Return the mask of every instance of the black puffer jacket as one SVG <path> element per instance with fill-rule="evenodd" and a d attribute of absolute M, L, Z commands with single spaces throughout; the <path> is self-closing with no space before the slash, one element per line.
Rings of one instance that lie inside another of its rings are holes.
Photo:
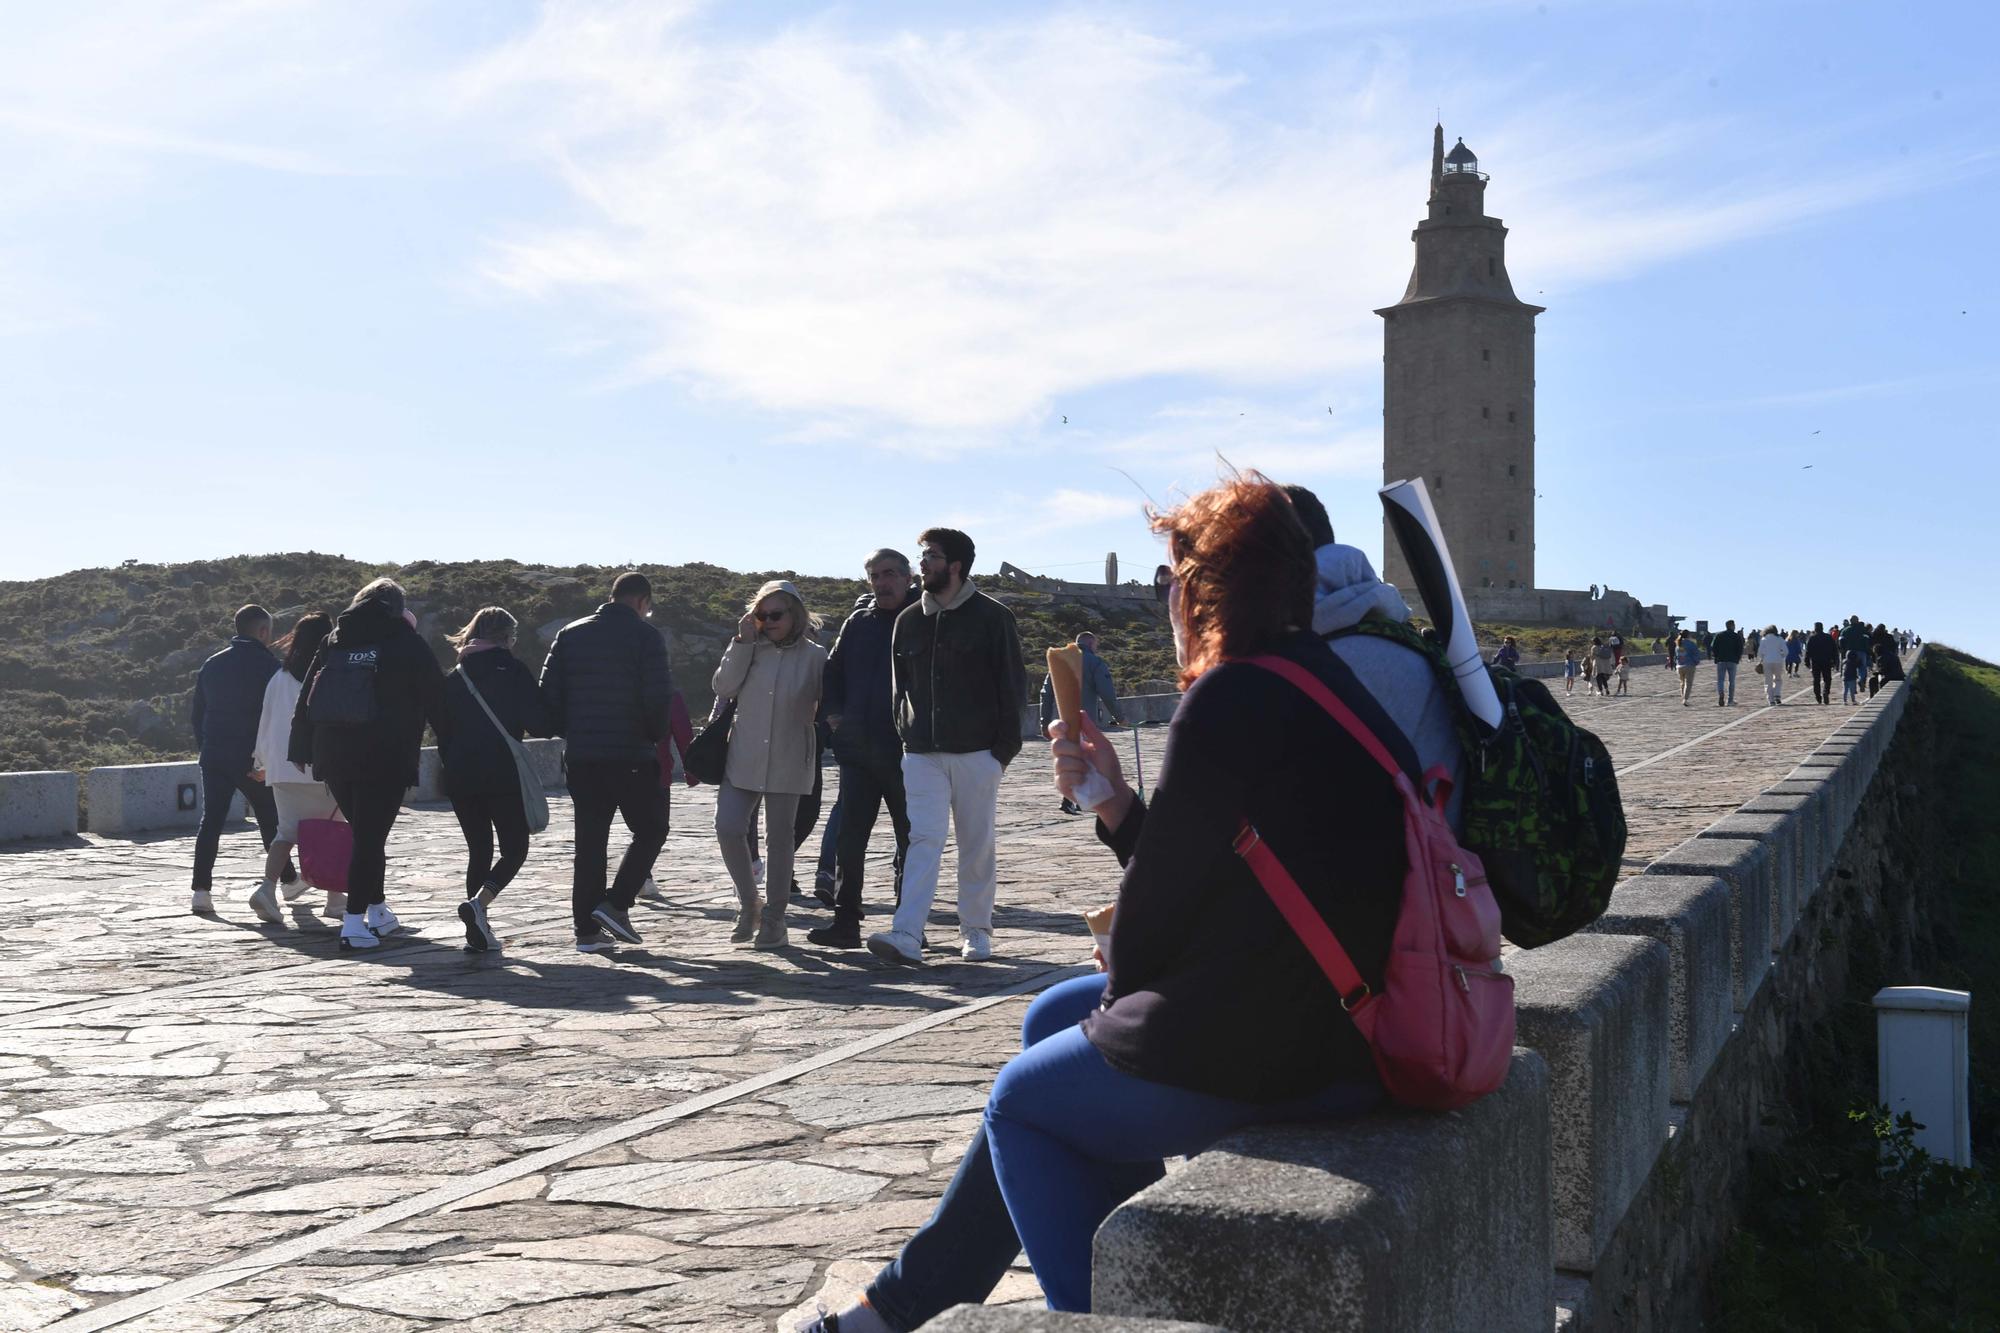
<path fill-rule="evenodd" d="M 517 790 L 518 778 L 512 753 L 467 684 L 469 679 L 510 737 L 518 740 L 525 735 L 547 736 L 552 733 L 549 716 L 533 673 L 508 650 L 496 647 L 466 656 L 446 678 L 444 696 L 451 719 L 452 740 L 440 746 L 446 790 L 451 793 L 505 793 Z"/>
<path fill-rule="evenodd" d="M 544 663 L 540 684 L 555 732 L 566 739 L 565 761 L 638 763 L 655 760 L 655 744 L 667 734 L 673 685 L 664 640 L 630 606 L 609 601 L 591 615 L 566 625 L 558 634 Z"/>
<path fill-rule="evenodd" d="M 1022 710 L 1026 702 L 1026 678 L 1015 619 L 1010 609 L 967 584 L 955 606 L 942 607 L 927 593 L 900 612 L 892 635 L 895 726 L 908 753 L 965 753 L 989 749 L 1004 765 L 1019 753 L 1023 745 Z"/>
<path fill-rule="evenodd" d="M 345 610 L 308 670 L 294 715 L 289 757 L 294 763 L 307 764 L 320 782 L 352 781 L 412 787 L 419 781 L 419 756 L 426 722 L 443 742 L 452 738 L 451 719 L 444 705 L 444 677 L 437 661 L 418 633 L 397 613 L 375 600 Z M 381 647 L 375 678 L 376 713 L 372 721 L 350 725 L 313 725 L 308 716 L 314 687 L 330 652 L 371 646 Z"/>

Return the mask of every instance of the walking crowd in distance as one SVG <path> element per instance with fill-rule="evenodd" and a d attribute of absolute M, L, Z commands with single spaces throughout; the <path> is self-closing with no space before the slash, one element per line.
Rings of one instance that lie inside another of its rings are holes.
<path fill-rule="evenodd" d="M 1809 671 L 1817 703 L 1831 704 L 1833 672 L 1842 673 L 1842 703 L 1860 703 L 1863 691 L 1871 698 L 1885 682 L 1903 680 L 1902 659 L 1923 641 L 1916 634 L 1877 623 L 1872 629 L 1857 615 L 1827 631 L 1825 622 L 1815 622 L 1812 630 L 1782 630 L 1775 624 L 1740 632 L 1732 618 L 1721 631 L 1676 630 L 1664 640 L 1655 637 L 1652 648 L 1667 670 L 1678 673 L 1683 707 L 1691 704 L 1699 666 L 1712 662 L 1718 706 L 1734 706 L 1738 671 L 1746 661 L 1763 681 L 1767 705 L 1783 705 L 1785 680 Z M 1576 649 L 1565 650 L 1562 672 L 1565 696 L 1573 696 L 1580 678 L 1589 693 L 1609 697 L 1628 694 L 1631 664 L 1625 640 L 1614 631 L 1592 639 L 1580 658 Z M 1492 659 L 1495 665 L 1516 666 L 1521 658 L 1514 638 L 1507 635 Z"/>
<path fill-rule="evenodd" d="M 212 914 L 214 864 L 231 799 L 240 792 L 255 817 L 268 854 L 248 905 L 262 921 L 282 923 L 279 895 L 294 901 L 322 878 L 342 950 L 371 950 L 401 925 L 385 900 L 389 844 L 407 790 L 417 785 L 425 729 L 436 735 L 445 791 L 467 843 L 461 919 L 470 951 L 500 949 L 487 912 L 520 871 L 549 814 L 522 740 L 560 736 L 575 825 L 570 918 L 579 952 L 642 942 L 631 916 L 668 836 L 673 773 L 695 783 L 694 732 L 652 615 L 651 581 L 635 570 L 617 577 L 603 606 L 558 631 L 538 675 L 514 654 L 518 622 L 505 608 L 485 607 L 448 639 L 458 659 L 447 674 L 422 638 L 401 586 L 383 577 L 364 586 L 336 619 L 309 613 L 274 643 L 272 616 L 254 604 L 237 612 L 234 638 L 199 671 L 191 710 L 202 778 L 202 813 L 195 851 L 192 911 Z M 816 947 L 868 950 L 889 964 L 922 965 L 947 832 L 957 837 L 957 953 L 971 962 L 991 958 L 998 786 L 1006 765 L 1019 754 L 1026 675 L 1013 613 L 973 585 L 974 542 L 959 530 L 935 527 L 921 535 L 918 567 L 892 548 L 875 551 L 864 564 L 869 587 L 827 650 L 815 636 L 823 627 L 789 581 L 768 582 L 752 597 L 712 677 L 721 717 L 702 735 L 716 762 L 715 837 L 740 904 L 730 940 L 759 950 L 788 947 L 794 858 L 817 822 L 822 748 L 831 748 L 842 777 L 814 890 L 833 920 L 806 937 Z M 869 838 L 884 807 L 895 835 L 893 922 L 863 941 L 863 879 Z M 614 818 L 631 834 L 614 870 L 609 851 Z M 1096 684 L 1115 711 L 1108 673 Z M 770 835 L 757 856 L 758 819 Z"/>

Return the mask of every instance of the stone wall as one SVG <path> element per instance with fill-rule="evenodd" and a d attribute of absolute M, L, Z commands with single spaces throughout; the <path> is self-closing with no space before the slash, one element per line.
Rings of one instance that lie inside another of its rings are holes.
<path fill-rule="evenodd" d="M 1244 1333 L 1284 1329 L 1642 1329 L 1699 1327 L 1705 1280 L 1735 1219 L 1751 1148 L 1769 1133 L 1769 1112 L 1796 1078 L 1806 1035 L 1843 997 L 1847 952 L 1884 911 L 1898 888 L 1885 840 L 1909 813 L 1903 768 L 1923 763 L 1922 720 L 1891 757 L 1915 684 L 1888 684 L 1789 776 L 1618 887 L 1609 910 L 1590 932 L 1505 959 L 1517 989 L 1517 1066 L 1500 1093 L 1447 1116 L 1395 1111 L 1337 1125 L 1270 1128 L 1232 1137 L 1124 1205 L 1097 1233 L 1093 1301 L 1100 1315 L 1204 1321 Z"/>
<path fill-rule="evenodd" d="M 78 780 L 75 773 L 65 770 L 0 774 L 0 842 L 29 838 L 44 838 L 75 834 L 78 826 Z"/>
<path fill-rule="evenodd" d="M 1536 588 L 1478 588 L 1475 584 L 1466 586 L 1468 609 L 1475 621 L 1502 624 L 1564 625 L 1595 628 L 1611 625 L 1627 631 L 1635 627 L 1662 634 L 1673 626 L 1668 606 L 1661 604 L 1645 605 L 1629 593 L 1605 587 L 1595 599 L 1589 591 Z"/>
<path fill-rule="evenodd" d="M 88 830 L 96 835 L 116 836 L 195 827 L 199 824 L 200 769 L 195 762 L 105 766 L 89 770 L 86 779 L 89 807 Z M 526 743 L 546 790 L 563 788 L 562 741 L 530 739 Z M 425 747 L 420 754 L 420 782 L 405 795 L 408 803 L 442 802 L 441 765 L 436 747 Z M 67 832 L 77 831 L 75 776 L 70 773 L 69 826 Z M 247 817 L 241 795 L 232 798 L 229 819 L 235 821 Z M 26 775 L 0 775 L 0 792 L 10 791 L 12 780 Z M 49 836 L 45 834 L 15 834 L 19 836 Z M 0 823 L 0 837 L 7 836 Z"/>

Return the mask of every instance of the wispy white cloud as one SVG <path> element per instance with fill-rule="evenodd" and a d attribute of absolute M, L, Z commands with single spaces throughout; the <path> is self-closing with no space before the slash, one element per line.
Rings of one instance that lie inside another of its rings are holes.
<path fill-rule="evenodd" d="M 550 5 L 534 29 L 466 71 L 457 90 L 468 115 L 501 116 L 571 192 L 578 214 L 563 226 L 514 227 L 493 241 L 481 270 L 498 287 L 537 300 L 581 303 L 636 331 L 622 351 L 629 374 L 678 380 L 770 412 L 833 420 L 882 442 L 902 431 L 997 442 L 1041 422 L 1067 395 L 1150 377 L 1187 377 L 1242 390 L 1294 389 L 1363 371 L 1380 357 L 1374 307 L 1393 300 L 1408 269 L 1408 229 L 1423 203 L 1425 124 L 1394 44 L 1375 45 L 1298 89 L 1257 88 L 1197 47 L 1130 24 L 1071 15 L 859 40 L 824 22 L 748 39 L 716 39 L 691 19 L 697 8 L 573 2 Z M 1808 183 L 1775 187 L 1751 173 L 1679 194 L 1715 127 L 1635 127 L 1601 104 L 1590 122 L 1524 88 L 1488 132 L 1495 144 L 1543 144 L 1504 166 L 1493 202 L 1517 224 L 1516 275 L 1531 290 L 1618 274 L 1935 182 L 1948 166 L 1933 160 L 1815 172 Z M 1345 446 L 1304 443 L 1334 462 Z"/>

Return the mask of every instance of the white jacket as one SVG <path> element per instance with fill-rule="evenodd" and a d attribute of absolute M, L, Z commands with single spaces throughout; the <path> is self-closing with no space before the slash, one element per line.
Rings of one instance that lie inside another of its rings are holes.
<path fill-rule="evenodd" d="M 313 776 L 286 760 L 292 719 L 303 684 L 286 671 L 281 669 L 271 676 L 265 690 L 253 753 L 253 764 L 263 770 L 267 784 L 287 783 L 317 784 Z"/>
<path fill-rule="evenodd" d="M 1786 638 L 1780 634 L 1765 634 L 1759 642 L 1759 658 L 1767 672 L 1774 668 L 1782 670 L 1787 654 Z"/>
<path fill-rule="evenodd" d="M 816 749 L 814 728 L 826 657 L 825 650 L 807 637 L 781 649 L 760 635 L 748 642 L 731 642 L 711 681 L 717 696 L 737 699 L 725 772 L 727 782 L 743 791 L 806 794 L 813 789 Z"/>

